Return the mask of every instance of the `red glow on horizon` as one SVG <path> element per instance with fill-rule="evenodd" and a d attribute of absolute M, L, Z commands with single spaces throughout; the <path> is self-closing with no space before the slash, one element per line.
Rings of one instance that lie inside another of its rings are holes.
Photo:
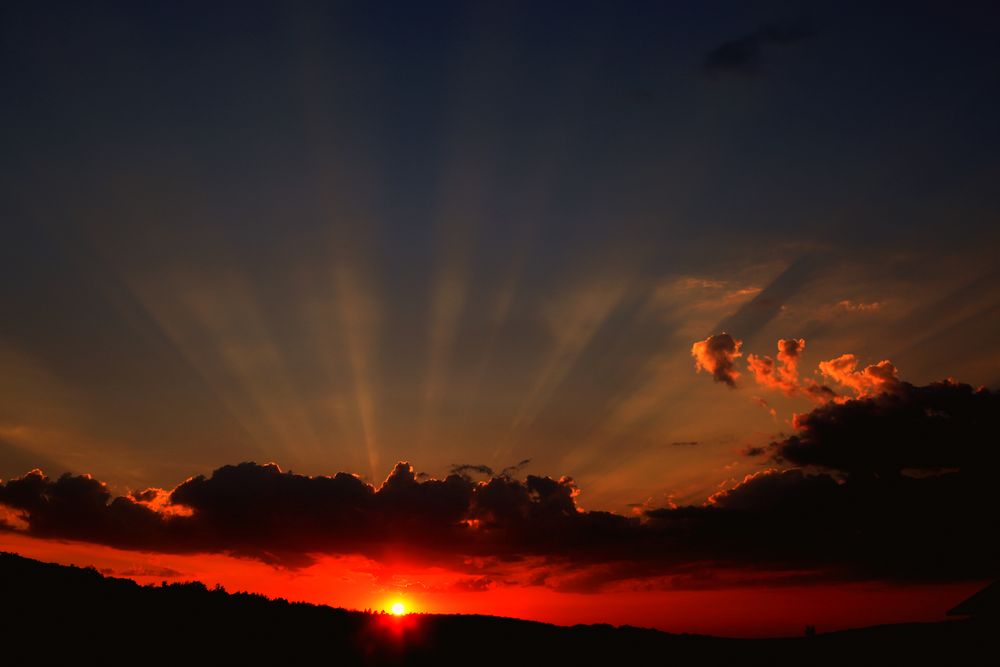
<path fill-rule="evenodd" d="M 198 580 L 210 587 L 219 584 L 231 592 L 248 591 L 276 598 L 361 610 L 372 607 L 372 600 L 379 600 L 378 624 L 399 634 L 416 628 L 420 614 L 484 614 L 541 621 L 562 625 L 605 623 L 657 628 L 666 631 L 741 637 L 799 635 L 806 624 L 817 626 L 820 632 L 887 623 L 943 620 L 945 611 L 980 588 L 985 582 L 897 586 L 875 583 L 733 586 L 702 590 L 620 590 L 592 593 L 561 592 L 538 585 L 500 585 L 482 589 L 463 589 L 455 584 L 466 578 L 462 573 L 399 562 L 386 566 L 359 556 L 323 558 L 313 566 L 296 571 L 280 570 L 256 561 L 209 554 L 191 555 L 147 554 L 82 543 L 41 540 L 8 532 L 0 534 L 0 549 L 44 561 L 94 567 L 108 575 L 129 578 L 143 585 Z M 403 605 L 403 615 L 391 613 L 396 603 Z"/>

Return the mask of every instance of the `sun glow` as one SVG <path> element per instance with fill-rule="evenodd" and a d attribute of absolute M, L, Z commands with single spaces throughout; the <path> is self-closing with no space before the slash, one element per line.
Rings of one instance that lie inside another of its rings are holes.
<path fill-rule="evenodd" d="M 401 602 L 396 602 L 391 605 L 390 610 L 391 614 L 398 616 L 403 616 L 406 612 L 405 605 Z"/>

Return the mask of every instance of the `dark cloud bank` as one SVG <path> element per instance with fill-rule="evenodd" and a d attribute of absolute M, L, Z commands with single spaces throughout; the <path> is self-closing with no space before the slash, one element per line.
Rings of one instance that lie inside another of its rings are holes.
<path fill-rule="evenodd" d="M 494 578 L 506 571 L 530 572 L 530 581 L 568 590 L 597 590 L 610 585 L 705 587 L 730 583 L 868 579 L 888 581 L 945 581 L 998 576 L 1000 553 L 995 536 L 1000 516 L 994 482 L 998 463 L 996 427 L 1000 394 L 949 381 L 920 387 L 901 382 L 894 393 L 826 404 L 797 417 L 797 434 L 753 453 L 785 465 L 749 476 L 735 488 L 712 495 L 704 505 L 646 510 L 640 517 L 579 509 L 573 480 L 530 475 L 518 480 L 508 472 L 476 482 L 465 472 L 489 473 L 484 467 L 460 466 L 444 479 L 419 480 L 407 463 L 398 464 L 383 484 L 377 488 L 348 473 L 311 477 L 282 471 L 274 464 L 241 463 L 187 480 L 171 491 L 152 489 L 114 498 L 102 483 L 85 475 L 50 479 L 38 470 L 0 485 L 0 502 L 18 517 L 7 528 L 39 537 L 81 540 L 128 549 L 176 553 L 217 552 L 253 558 L 288 567 L 305 566 L 322 553 L 355 553 L 377 558 L 404 556 Z"/>

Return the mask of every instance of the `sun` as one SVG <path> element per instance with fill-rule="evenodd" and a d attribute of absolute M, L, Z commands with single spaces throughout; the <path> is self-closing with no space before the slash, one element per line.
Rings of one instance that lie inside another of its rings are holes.
<path fill-rule="evenodd" d="M 395 602 L 390 606 L 390 611 L 393 615 L 400 616 L 405 614 L 406 610 L 404 604 L 400 602 Z"/>

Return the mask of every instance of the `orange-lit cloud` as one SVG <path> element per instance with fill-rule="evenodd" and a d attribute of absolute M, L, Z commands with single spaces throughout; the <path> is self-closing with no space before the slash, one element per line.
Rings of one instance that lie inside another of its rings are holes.
<path fill-rule="evenodd" d="M 872 365 L 867 366 L 861 370 L 857 370 L 858 361 L 856 356 L 848 353 L 827 361 L 819 362 L 819 371 L 825 376 L 843 386 L 853 390 L 858 397 L 871 396 L 894 391 L 900 386 L 897 369 L 890 361 L 884 360 Z"/>
<path fill-rule="evenodd" d="M 776 360 L 769 356 L 747 355 L 747 367 L 757 384 L 765 388 L 780 391 L 789 396 L 801 395 L 819 403 L 831 401 L 844 402 L 848 398 L 839 395 L 829 387 L 810 379 L 800 379 L 798 369 L 801 355 L 807 341 L 800 339 L 780 339 L 777 344 L 778 350 Z M 852 391 L 858 397 L 874 396 L 899 390 L 900 384 L 897 368 L 887 359 L 858 370 L 859 362 L 854 354 L 847 353 L 833 359 L 819 362 L 818 372 L 833 382 Z M 707 340 L 698 343 L 700 353 L 707 355 Z"/>
<path fill-rule="evenodd" d="M 695 367 L 699 372 L 703 370 L 711 374 L 716 381 L 734 388 L 740 373 L 735 369 L 734 360 L 742 356 L 740 349 L 743 341 L 734 338 L 729 334 L 724 332 L 693 343 L 691 353 L 695 360 Z"/>
<path fill-rule="evenodd" d="M 836 394 L 833 390 L 810 379 L 800 379 L 798 371 L 799 360 L 806 344 L 805 339 L 780 339 L 777 344 L 777 362 L 768 356 L 747 355 L 748 369 L 758 384 L 764 388 L 781 391 L 788 396 L 804 396 L 816 402 L 822 403 L 835 398 Z"/>
<path fill-rule="evenodd" d="M 798 362 L 801 353 L 805 346 L 805 339 L 780 339 L 778 343 L 777 363 L 770 356 L 759 356 L 752 354 L 747 355 L 747 362 L 748 368 L 758 384 L 766 388 L 779 390 L 789 395 L 793 395 L 799 391 Z"/>

